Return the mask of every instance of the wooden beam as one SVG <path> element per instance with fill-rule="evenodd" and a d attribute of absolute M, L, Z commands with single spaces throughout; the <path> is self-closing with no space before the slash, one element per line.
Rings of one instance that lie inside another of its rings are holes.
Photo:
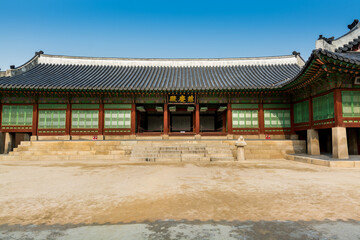
<path fill-rule="evenodd" d="M 342 101 L 341 90 L 339 89 L 335 89 L 334 92 L 334 114 L 335 126 L 338 127 L 342 127 L 343 125 Z"/>
<path fill-rule="evenodd" d="M 258 115 L 259 122 L 259 134 L 265 134 L 265 130 L 264 115 L 263 103 L 262 100 L 259 104 L 259 114 L 258 112 L 259 116 Z"/>
<path fill-rule="evenodd" d="M 312 96 L 310 96 L 309 101 L 309 124 L 311 129 L 313 126 L 313 103 L 312 99 L 313 100 Z"/>
<path fill-rule="evenodd" d="M 33 115 L 32 130 L 32 134 L 33 136 L 37 136 L 38 119 L 38 104 L 36 103 L 34 104 L 33 105 Z"/>
<path fill-rule="evenodd" d="M 168 103 L 166 103 L 164 104 L 163 115 L 163 121 L 164 119 L 163 125 L 164 129 L 163 132 L 164 135 L 168 135 L 169 129 L 169 116 L 168 107 Z"/>
<path fill-rule="evenodd" d="M 195 110 L 195 132 L 196 134 L 200 134 L 200 108 L 199 103 L 196 103 Z"/>
<path fill-rule="evenodd" d="M 69 103 L 67 103 L 66 116 L 65 134 L 68 135 L 70 135 L 71 121 L 71 104 Z"/>
<path fill-rule="evenodd" d="M 232 132 L 232 114 L 231 105 L 232 104 L 228 103 L 227 110 L 227 120 L 228 134 L 232 134 L 233 130 Z"/>
<path fill-rule="evenodd" d="M 132 103 L 131 114 L 131 135 L 135 135 L 136 131 L 136 107 L 135 103 Z"/>
<path fill-rule="evenodd" d="M 104 106 L 103 101 L 100 102 L 99 115 L 99 135 L 103 135 L 104 133 Z"/>

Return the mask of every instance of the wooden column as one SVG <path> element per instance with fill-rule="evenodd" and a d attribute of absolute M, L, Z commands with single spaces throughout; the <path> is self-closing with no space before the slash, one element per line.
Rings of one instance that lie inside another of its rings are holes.
<path fill-rule="evenodd" d="M 168 107 L 168 103 L 166 103 L 164 104 L 163 115 L 164 113 L 163 120 L 164 120 L 163 125 L 163 134 L 166 135 L 168 134 L 169 130 L 169 116 Z"/>
<path fill-rule="evenodd" d="M 222 132 L 224 132 L 225 134 L 226 130 L 226 112 L 225 110 L 222 114 L 222 116 L 223 122 L 222 120 L 223 124 L 223 128 Z"/>
<path fill-rule="evenodd" d="M 131 113 L 131 135 L 135 135 L 136 131 L 136 107 L 135 103 L 132 104 Z"/>
<path fill-rule="evenodd" d="M 195 108 L 195 132 L 196 134 L 200 134 L 200 108 L 199 103 L 196 103 Z"/>
<path fill-rule="evenodd" d="M 334 114 L 335 126 L 338 127 L 342 127 L 343 125 L 343 120 L 342 105 L 342 101 L 341 90 L 339 89 L 335 89 L 334 92 Z"/>
<path fill-rule="evenodd" d="M 38 119 L 38 104 L 36 103 L 34 104 L 33 105 L 33 115 L 32 130 L 32 134 L 33 136 L 37 136 Z"/>
<path fill-rule="evenodd" d="M 258 117 L 259 121 L 259 134 L 265 134 L 265 130 L 264 115 L 263 103 L 261 101 L 259 104 L 259 113 Z"/>
<path fill-rule="evenodd" d="M 71 123 L 71 104 L 69 103 L 67 103 L 66 116 L 65 134 L 68 135 L 70 135 Z"/>
<path fill-rule="evenodd" d="M 99 135 L 104 135 L 104 105 L 102 101 L 100 102 L 99 115 Z"/>
<path fill-rule="evenodd" d="M 309 120 L 310 130 L 313 126 L 313 109 L 312 96 L 310 96 L 309 101 Z"/>
<path fill-rule="evenodd" d="M 295 104 L 291 103 L 290 113 L 291 127 L 291 134 L 295 134 L 294 118 L 294 105 Z"/>
<path fill-rule="evenodd" d="M 227 120 L 228 134 L 232 134 L 232 114 L 231 105 L 232 104 L 228 103 L 227 110 Z"/>

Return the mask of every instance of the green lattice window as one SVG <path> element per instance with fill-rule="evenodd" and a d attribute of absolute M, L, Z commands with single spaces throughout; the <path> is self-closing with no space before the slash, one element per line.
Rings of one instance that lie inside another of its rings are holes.
<path fill-rule="evenodd" d="M 301 102 L 294 104 L 294 123 L 298 123 L 309 122 L 309 101 L 304 101 L 302 102 Z"/>
<path fill-rule="evenodd" d="M 264 115 L 265 127 L 268 128 L 290 128 L 291 126 L 290 114 L 290 110 L 264 110 Z"/>
<path fill-rule="evenodd" d="M 358 91 L 342 91 L 342 103 L 343 117 L 360 117 L 360 92 Z"/>
<path fill-rule="evenodd" d="M 2 125 L 7 126 L 30 126 L 32 125 L 33 117 L 33 106 L 31 105 L 5 105 L 3 106 L 2 119 Z"/>
<path fill-rule="evenodd" d="M 331 94 L 324 95 L 319 97 L 313 98 L 313 117 L 314 121 L 318 120 L 322 120 L 332 118 L 334 118 L 334 97 L 333 93 L 329 93 Z"/>
<path fill-rule="evenodd" d="M 72 128 L 98 128 L 99 116 L 99 111 L 97 110 L 72 110 L 72 125 L 71 123 Z"/>
<path fill-rule="evenodd" d="M 38 128 L 41 129 L 65 129 L 66 121 L 66 110 L 41 110 L 39 111 L 39 115 Z"/>
<path fill-rule="evenodd" d="M 257 128 L 258 126 L 258 110 L 233 110 L 232 113 L 232 122 L 233 128 Z"/>
<path fill-rule="evenodd" d="M 105 128 L 131 128 L 131 111 L 123 110 L 105 110 Z"/>

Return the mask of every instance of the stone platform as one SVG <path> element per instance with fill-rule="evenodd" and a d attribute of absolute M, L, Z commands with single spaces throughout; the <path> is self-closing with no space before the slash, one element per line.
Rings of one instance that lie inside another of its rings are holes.
<path fill-rule="evenodd" d="M 286 154 L 285 158 L 288 160 L 292 160 L 294 161 L 306 163 L 323 166 L 329 167 L 333 167 L 354 168 L 360 168 L 360 155 L 350 155 L 348 160 L 341 160 L 334 158 L 333 159 L 331 155 L 324 155 L 326 154 L 318 155 L 310 155 L 302 153 L 298 154 Z"/>
<path fill-rule="evenodd" d="M 199 140 L 179 139 L 160 140 L 154 139 L 142 139 L 132 140 L 70 140 L 36 141 L 23 141 L 20 145 L 7 155 L 0 156 L 0 160 L 61 160 L 66 161 L 81 160 L 88 161 L 101 160 L 120 161 L 137 162 L 141 161 L 164 162 L 199 161 L 235 161 L 237 156 L 235 144 L 236 140 L 222 139 L 203 139 Z M 245 155 L 245 160 L 258 159 L 284 159 L 286 154 L 304 153 L 306 148 L 306 141 L 298 140 L 246 140 Z"/>

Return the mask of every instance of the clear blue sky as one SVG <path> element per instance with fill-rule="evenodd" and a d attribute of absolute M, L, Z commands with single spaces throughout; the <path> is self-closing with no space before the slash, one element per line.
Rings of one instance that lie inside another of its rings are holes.
<path fill-rule="evenodd" d="M 204 58 L 270 56 L 291 54 L 293 50 L 299 51 L 305 60 L 310 54 L 319 35 L 338 37 L 347 32 L 347 26 L 356 18 L 360 18 L 360 9 L 357 1 L 342 0 L 342 1 L 323 0 L 301 1 L 292 0 L 280 1 L 237 1 L 221 0 L 217 1 L 207 0 L 201 1 L 191 0 L 143 1 L 139 0 L 117 1 L 104 0 L 100 1 L 83 0 L 0 0 L 0 68 L 5 71 L 12 64 L 18 66 L 29 60 L 36 51 L 42 50 L 46 53 L 64 55 L 109 57 L 164 58 Z"/>

